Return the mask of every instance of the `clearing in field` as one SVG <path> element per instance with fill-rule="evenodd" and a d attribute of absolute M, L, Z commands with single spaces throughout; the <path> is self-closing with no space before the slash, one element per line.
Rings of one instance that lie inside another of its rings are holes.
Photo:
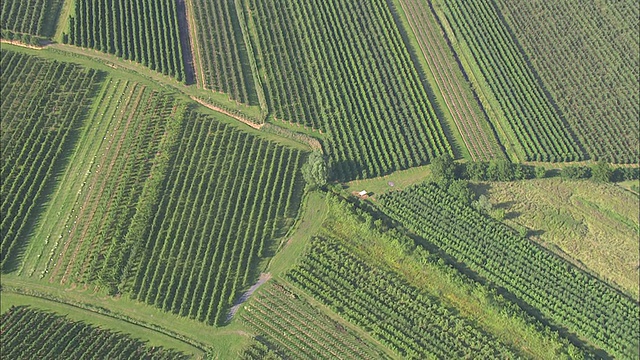
<path fill-rule="evenodd" d="M 505 210 L 506 223 L 515 227 L 523 226 L 533 231 L 535 239 L 541 242 L 548 248 L 579 263 L 603 278 L 616 284 L 634 297 L 638 296 L 639 273 L 638 234 L 640 230 L 638 223 L 640 205 L 637 196 L 615 185 L 609 184 L 598 184 L 588 181 L 567 181 L 560 179 L 542 179 L 536 180 L 501 183 L 478 183 L 477 188 L 484 189 L 495 208 L 501 208 Z"/>

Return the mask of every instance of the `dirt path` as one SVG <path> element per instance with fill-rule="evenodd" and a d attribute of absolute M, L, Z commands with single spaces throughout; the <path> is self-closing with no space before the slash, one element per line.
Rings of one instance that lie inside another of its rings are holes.
<path fill-rule="evenodd" d="M 230 321 L 239 309 L 240 307 L 258 288 L 272 277 L 271 273 L 262 273 L 259 278 L 258 282 L 257 282 L 247 290 L 231 308 L 226 318 L 226 322 Z"/>
<path fill-rule="evenodd" d="M 257 124 L 250 121 L 243 117 L 230 113 L 223 109 L 210 104 L 194 96 L 190 96 L 191 99 L 208 108 L 217 112 L 219 112 L 240 121 L 251 127 L 256 129 L 260 129 L 264 124 Z"/>
<path fill-rule="evenodd" d="M 0 43 L 4 43 L 22 47 L 37 50 L 41 50 L 50 45 L 51 44 L 45 44 L 42 46 L 36 46 L 25 44 L 21 42 L 4 39 L 0 39 Z"/>
<path fill-rule="evenodd" d="M 185 68 L 185 78 L 186 84 L 193 84 L 196 82 L 194 56 L 191 35 L 192 33 L 190 24 L 188 20 L 187 6 L 186 5 L 185 0 L 176 0 L 179 32 L 180 41 L 182 49 L 183 64 Z"/>

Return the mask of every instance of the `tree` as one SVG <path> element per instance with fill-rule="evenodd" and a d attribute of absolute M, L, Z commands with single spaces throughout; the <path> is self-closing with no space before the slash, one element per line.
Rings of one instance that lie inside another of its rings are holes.
<path fill-rule="evenodd" d="M 483 162 L 471 162 L 466 164 L 466 171 L 468 180 L 482 181 L 486 180 L 486 169 L 487 165 Z"/>
<path fill-rule="evenodd" d="M 468 182 L 464 180 L 455 180 L 450 183 L 448 188 L 448 192 L 462 202 L 468 205 L 471 204 L 474 197 L 474 194 L 468 185 Z"/>
<path fill-rule="evenodd" d="M 542 166 L 539 166 L 535 167 L 535 177 L 539 179 L 547 177 L 546 176 L 546 169 Z"/>
<path fill-rule="evenodd" d="M 601 161 L 591 167 L 591 180 L 595 182 L 602 183 L 611 182 L 613 175 L 613 169 L 605 162 Z"/>
<path fill-rule="evenodd" d="M 568 179 L 580 179 L 589 178 L 590 174 L 589 175 L 590 170 L 588 167 L 576 166 L 568 166 L 564 168 L 563 168 L 560 173 L 561 177 Z"/>
<path fill-rule="evenodd" d="M 450 154 L 445 153 L 436 157 L 435 157 L 431 163 L 431 173 L 432 181 L 446 189 L 448 184 L 455 179 L 455 164 Z"/>
<path fill-rule="evenodd" d="M 301 171 L 307 185 L 311 190 L 319 188 L 323 188 L 327 183 L 327 178 L 328 174 L 327 169 L 326 162 L 322 153 L 318 151 L 314 151 L 309 157 L 306 163 L 302 166 Z"/>
<path fill-rule="evenodd" d="M 479 211 L 485 214 L 489 214 L 491 211 L 493 207 L 488 197 L 484 195 L 480 195 L 478 199 L 472 203 L 472 206 L 478 210 Z"/>
<path fill-rule="evenodd" d="M 512 164 L 506 160 L 491 160 L 489 164 L 486 175 L 489 180 L 498 181 L 514 181 L 514 173 Z"/>

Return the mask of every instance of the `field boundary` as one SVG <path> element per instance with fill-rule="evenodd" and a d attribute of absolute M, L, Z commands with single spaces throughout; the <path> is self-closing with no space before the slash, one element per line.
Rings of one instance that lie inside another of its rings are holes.
<path fill-rule="evenodd" d="M 51 294 L 47 294 L 12 286 L 5 283 L 2 287 L 2 292 L 6 292 L 39 299 L 97 314 L 147 329 L 181 342 L 203 352 L 206 352 L 207 346 L 194 340 L 157 325 L 134 319 L 126 315 L 112 312 L 112 311 L 103 307 L 78 302 L 66 301 Z"/>

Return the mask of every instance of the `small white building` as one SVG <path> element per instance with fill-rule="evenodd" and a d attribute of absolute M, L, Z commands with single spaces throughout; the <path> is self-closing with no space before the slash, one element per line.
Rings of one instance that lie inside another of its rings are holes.
<path fill-rule="evenodd" d="M 363 190 L 359 192 L 358 195 L 361 196 L 365 196 L 369 193 L 365 190 Z"/>

